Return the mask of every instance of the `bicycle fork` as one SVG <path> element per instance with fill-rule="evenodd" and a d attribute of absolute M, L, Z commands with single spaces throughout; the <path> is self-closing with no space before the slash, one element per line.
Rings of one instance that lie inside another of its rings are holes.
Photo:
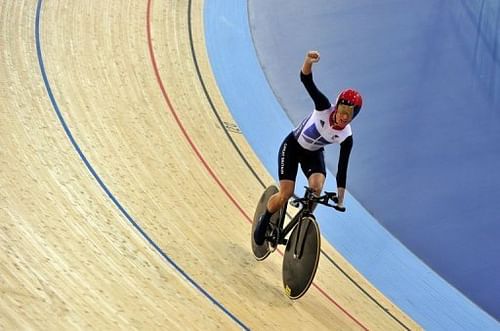
<path fill-rule="evenodd" d="M 294 253 L 293 257 L 297 259 L 302 257 L 302 255 L 304 248 L 305 243 L 305 239 L 310 223 L 308 221 L 306 225 L 303 224 L 305 219 L 309 217 L 313 217 L 312 215 L 307 213 L 308 214 L 301 215 L 301 217 L 297 225 L 297 235 L 295 239 L 294 252 Z"/>

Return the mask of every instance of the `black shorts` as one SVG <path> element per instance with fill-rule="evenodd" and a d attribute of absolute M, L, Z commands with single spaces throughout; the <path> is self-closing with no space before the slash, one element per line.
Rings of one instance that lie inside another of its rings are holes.
<path fill-rule="evenodd" d="M 291 180 L 295 182 L 298 170 L 299 163 L 304 174 L 308 178 L 315 173 L 321 173 L 326 176 L 323 148 L 316 151 L 309 151 L 300 146 L 292 131 L 285 139 L 281 145 L 278 156 L 278 171 L 280 180 Z"/>

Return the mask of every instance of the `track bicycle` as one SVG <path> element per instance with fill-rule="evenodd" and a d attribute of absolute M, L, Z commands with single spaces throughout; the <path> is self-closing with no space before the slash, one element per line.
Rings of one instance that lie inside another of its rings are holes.
<path fill-rule="evenodd" d="M 321 239 L 319 226 L 313 214 L 316 205 L 320 204 L 329 207 L 336 208 L 331 202 L 338 203 L 336 192 L 326 192 L 320 196 L 316 196 L 311 188 L 305 187 L 305 192 L 303 198 L 292 198 L 289 202 L 292 206 L 300 209 L 285 227 L 287 204 L 282 207 L 280 211 L 272 215 L 266 233 L 265 240 L 262 245 L 257 245 L 254 240 L 253 233 L 260 217 L 265 211 L 269 198 L 279 191 L 274 184 L 265 189 L 257 205 L 253 220 L 251 238 L 253 254 L 258 261 L 262 261 L 277 249 L 278 245 L 286 245 L 283 257 L 283 265 L 282 270 L 283 284 L 286 295 L 293 300 L 300 298 L 306 293 L 313 281 L 318 265 L 320 253 Z"/>

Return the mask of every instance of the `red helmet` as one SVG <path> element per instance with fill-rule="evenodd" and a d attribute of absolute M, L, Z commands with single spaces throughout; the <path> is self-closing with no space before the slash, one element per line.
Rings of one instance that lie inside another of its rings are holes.
<path fill-rule="evenodd" d="M 347 89 L 343 91 L 337 96 L 336 105 L 337 106 L 340 104 L 346 104 L 344 105 L 354 106 L 354 109 L 353 118 L 356 117 L 360 110 L 362 106 L 362 98 L 360 93 L 353 89 Z"/>

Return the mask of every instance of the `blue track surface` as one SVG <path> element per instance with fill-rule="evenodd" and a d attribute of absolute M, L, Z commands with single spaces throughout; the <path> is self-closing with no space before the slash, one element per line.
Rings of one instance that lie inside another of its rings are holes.
<path fill-rule="evenodd" d="M 312 1 L 292 7 L 288 1 L 250 2 L 250 20 L 253 36 L 250 32 L 246 0 L 230 1 L 215 0 L 205 3 L 205 26 L 207 46 L 213 70 L 226 102 L 242 130 L 271 174 L 276 174 L 276 153 L 282 139 L 312 106 L 298 80 L 298 74 L 306 49 L 321 49 L 323 58 L 316 70 L 318 85 L 328 91 L 336 91 L 345 84 L 359 87 L 366 97 L 365 110 L 354 125 L 356 143 L 348 181 L 350 190 L 358 194 L 355 188 L 361 177 L 368 188 L 384 171 L 401 179 L 408 175 L 400 165 L 406 163 L 404 156 L 421 151 L 423 163 L 433 165 L 427 154 L 430 142 L 426 142 L 427 136 L 439 137 L 438 131 L 449 121 L 458 122 L 449 114 L 442 119 L 432 118 L 433 132 L 423 132 L 426 120 L 421 106 L 428 105 L 412 91 L 416 84 L 427 88 L 429 80 L 414 83 L 413 75 L 420 73 L 421 68 L 401 72 L 386 61 L 388 53 L 399 54 L 402 63 L 408 63 L 407 57 L 414 52 L 403 46 L 386 48 L 370 38 L 380 33 L 385 23 L 397 26 L 403 39 L 423 42 L 425 38 L 411 37 L 414 27 L 407 17 L 394 16 L 396 23 L 379 16 L 389 10 L 410 13 L 416 17 L 427 15 L 431 21 L 439 22 L 440 18 L 434 9 L 404 1 L 392 1 L 382 5 L 362 5 L 365 1 L 356 1 L 333 6 L 331 1 Z M 450 286 L 410 253 L 381 226 L 371 215 L 349 195 L 347 202 L 349 212 L 341 215 L 319 210 L 322 231 L 346 258 L 397 304 L 428 330 L 499 330 L 499 324 Z M 387 213 L 394 214 L 398 208 L 398 192 L 403 194 L 399 199 L 404 201 L 414 199 L 415 191 L 431 190 L 435 183 L 416 178 L 411 190 L 405 191 L 399 184 L 389 187 L 382 185 L 364 197 L 375 201 Z M 421 136 L 413 137 L 414 145 L 399 146 L 401 132 L 410 128 Z M 403 75 L 405 82 L 392 87 L 390 99 L 383 95 L 384 85 Z M 410 214 L 421 212 L 431 215 L 431 206 L 423 208 L 422 202 L 429 197 L 418 193 L 417 207 Z M 357 38 L 347 38 L 333 29 L 332 16 L 344 31 L 358 31 Z M 347 46 L 354 41 L 372 50 L 373 54 L 355 48 L 349 51 Z M 432 73 L 441 67 L 430 60 L 427 73 Z M 465 187 L 460 193 L 459 207 L 463 205 Z M 378 162 L 385 167 L 372 169 L 371 162 Z M 418 122 L 421 126 L 411 125 L 402 126 L 405 121 Z M 436 97 L 427 99 L 431 104 L 443 98 Z M 336 161 L 337 154 L 334 148 L 329 152 Z M 394 198 L 384 205 L 378 200 Z M 259 52 L 261 63 L 256 58 L 255 45 Z M 378 217 L 377 211 L 368 205 L 370 211 Z M 495 91 L 491 90 L 485 94 L 495 97 Z M 378 178 L 383 183 L 393 177 Z M 371 29 L 377 30 L 370 35 L 363 36 Z M 330 23 L 317 24 L 322 18 Z M 259 35 L 267 34 L 267 38 L 259 40 Z M 447 81 L 444 76 L 433 81 Z M 380 48 L 385 54 L 374 54 Z M 331 77 L 342 77 L 341 83 Z M 432 26 L 428 26 L 425 31 L 433 31 Z M 478 131 L 475 139 L 482 137 Z M 289 113 L 292 123 L 283 109 Z M 335 187 L 330 181 L 328 188 Z M 360 200 L 366 205 L 362 194 Z M 443 66 L 448 61 L 441 59 Z M 420 55 L 428 51 L 420 50 Z"/>

